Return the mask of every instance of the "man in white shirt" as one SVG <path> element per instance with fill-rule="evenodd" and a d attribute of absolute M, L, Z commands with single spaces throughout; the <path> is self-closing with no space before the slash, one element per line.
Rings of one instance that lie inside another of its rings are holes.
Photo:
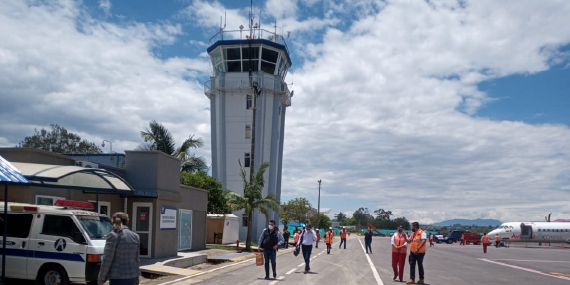
<path fill-rule="evenodd" d="M 313 244 L 313 242 L 317 241 L 317 237 L 315 232 L 311 230 L 313 225 L 307 224 L 305 229 L 301 234 L 299 242 L 296 246 L 301 246 L 302 251 L 305 262 L 305 269 L 304 273 L 306 274 L 309 273 L 310 269 L 310 258 L 312 250 Z"/>

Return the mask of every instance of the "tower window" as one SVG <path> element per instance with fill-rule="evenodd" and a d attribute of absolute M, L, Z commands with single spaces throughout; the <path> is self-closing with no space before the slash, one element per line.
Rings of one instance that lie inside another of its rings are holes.
<path fill-rule="evenodd" d="M 250 95 L 246 95 L 246 108 L 247 110 L 251 109 L 252 105 L 252 96 Z"/>
<path fill-rule="evenodd" d="M 251 124 L 250 126 L 249 124 L 245 126 L 245 138 L 247 139 L 251 138 Z"/>
<path fill-rule="evenodd" d="M 250 167 L 250 153 L 245 153 L 244 156 L 244 167 Z"/>
<path fill-rule="evenodd" d="M 248 225 L 248 216 L 244 214 L 242 214 L 242 227 L 247 227 Z"/>

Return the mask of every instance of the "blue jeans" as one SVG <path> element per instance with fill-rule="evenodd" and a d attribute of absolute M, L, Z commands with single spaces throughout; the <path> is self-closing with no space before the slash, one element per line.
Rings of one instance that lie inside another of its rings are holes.
<path fill-rule="evenodd" d="M 319 241 L 317 239 L 315 248 L 318 248 Z"/>
<path fill-rule="evenodd" d="M 368 252 L 372 253 L 371 246 L 371 241 L 366 241 L 365 239 L 365 247 L 367 254 Z"/>
<path fill-rule="evenodd" d="M 305 271 L 310 271 L 310 258 L 312 250 L 312 244 L 308 245 L 301 245 L 302 247 L 302 251 L 305 262 Z"/>
<path fill-rule="evenodd" d="M 340 249 L 343 244 L 344 242 L 344 249 L 346 249 L 346 238 L 341 238 L 341 241 L 339 245 L 339 247 Z"/>
<path fill-rule="evenodd" d="M 139 282 L 139 278 L 137 276 L 136 278 L 126 279 L 110 279 L 109 281 L 109 285 L 132 285 Z"/>
<path fill-rule="evenodd" d="M 269 277 L 269 262 L 271 262 L 272 270 L 273 268 L 273 272 L 274 278 L 276 275 L 276 250 L 272 249 L 264 249 L 264 254 L 265 262 L 264 267 L 265 265 L 265 276 L 268 277 Z"/>

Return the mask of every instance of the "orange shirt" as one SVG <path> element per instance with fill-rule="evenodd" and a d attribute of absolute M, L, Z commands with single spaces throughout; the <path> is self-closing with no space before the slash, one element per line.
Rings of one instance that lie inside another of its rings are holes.
<path fill-rule="evenodd" d="M 346 230 L 342 230 L 340 233 L 340 238 L 346 238 L 347 233 Z"/>

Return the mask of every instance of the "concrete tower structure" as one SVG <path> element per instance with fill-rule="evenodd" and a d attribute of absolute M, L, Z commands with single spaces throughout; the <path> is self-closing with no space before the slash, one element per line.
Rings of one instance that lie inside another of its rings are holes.
<path fill-rule="evenodd" d="M 284 135 L 286 108 L 290 106 L 293 92 L 290 92 L 284 80 L 291 62 L 285 39 L 275 32 L 258 29 L 257 24 L 248 30 L 240 26 L 240 30 L 230 31 L 221 30 L 211 41 L 212 45 L 207 49 L 213 69 L 212 77 L 205 84 L 205 94 L 211 101 L 212 175 L 223 183 L 224 188 L 243 195 L 243 185 L 238 160 L 245 166 L 248 181 L 251 172 L 258 169 L 263 162 L 269 162 L 269 167 L 265 174 L 265 187 L 263 191 L 263 197 L 269 194 L 275 195 L 280 202 Z M 252 240 L 256 241 L 268 222 L 263 214 L 255 210 L 252 222 Z M 247 218 L 242 211 L 234 213 L 240 218 L 240 239 L 245 239 L 247 232 Z M 278 221 L 278 215 L 271 210 L 268 218 Z"/>

